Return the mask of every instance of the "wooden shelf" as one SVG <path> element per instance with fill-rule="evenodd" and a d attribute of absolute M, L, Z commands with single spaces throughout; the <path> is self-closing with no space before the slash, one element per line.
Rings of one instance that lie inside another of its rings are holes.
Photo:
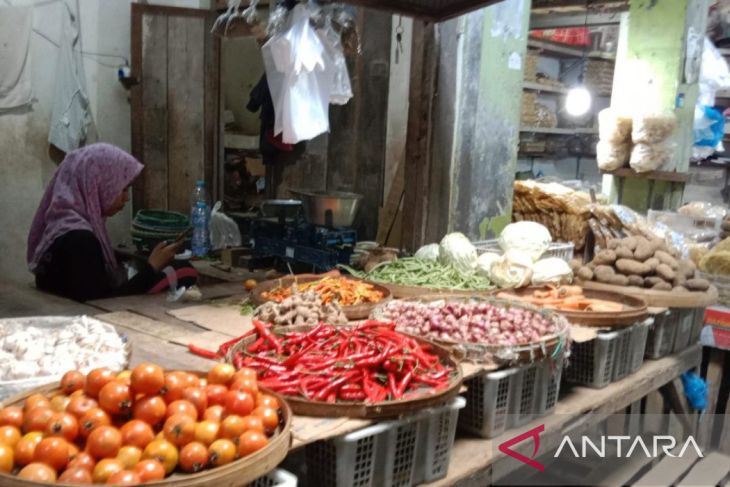
<path fill-rule="evenodd" d="M 601 171 L 602 174 L 607 175 L 611 175 L 619 177 L 629 177 L 649 179 L 660 181 L 677 182 L 681 182 L 685 183 L 689 181 L 691 177 L 689 173 L 685 173 L 669 171 L 653 171 L 638 173 L 633 168 L 622 168 L 612 171 Z"/>
<path fill-rule="evenodd" d="M 552 93 L 563 94 L 567 93 L 568 89 L 564 87 L 553 86 L 536 82 L 525 81 L 523 84 L 523 90 L 542 92 Z"/>
<path fill-rule="evenodd" d="M 490 479 L 494 462 L 500 462 L 500 472 L 506 473 L 519 467 L 520 463 L 500 453 L 495 454 L 496 446 L 513 437 L 518 432 L 526 431 L 543 424 L 546 432 L 541 437 L 540 450 L 545 451 L 557 446 L 564 435 L 579 432 L 583 428 L 596 424 L 670 382 L 686 371 L 699 365 L 701 358 L 701 346 L 693 345 L 680 353 L 657 360 L 647 360 L 639 371 L 602 389 L 592 389 L 584 387 L 574 387 L 560 397 L 553 414 L 532 421 L 516 430 L 511 430 L 492 440 L 472 438 L 457 438 L 454 444 L 447 478 L 426 485 L 433 486 L 486 485 Z M 531 458 L 533 443 L 528 441 L 519 444 L 512 448 Z"/>
<path fill-rule="evenodd" d="M 582 49 L 545 40 L 530 38 L 528 41 L 528 48 L 539 49 L 544 56 L 563 58 L 580 58 L 584 55 Z M 584 54 L 588 58 L 615 61 L 615 54 L 596 51 L 591 51 Z"/>
<path fill-rule="evenodd" d="M 523 159 L 540 158 L 557 160 L 558 159 L 564 159 L 587 158 L 594 158 L 597 156 L 594 154 L 587 154 L 549 153 L 545 152 L 541 153 L 526 153 L 518 152 L 518 158 Z"/>
<path fill-rule="evenodd" d="M 593 128 L 559 128 L 537 127 L 522 127 L 520 130 L 521 133 L 540 133 L 545 134 L 568 135 L 584 135 L 597 134 L 599 129 Z"/>

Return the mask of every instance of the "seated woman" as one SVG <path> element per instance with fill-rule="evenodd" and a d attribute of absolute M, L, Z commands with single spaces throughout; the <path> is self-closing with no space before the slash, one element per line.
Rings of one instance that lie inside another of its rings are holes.
<path fill-rule="evenodd" d="M 142 171 L 143 165 L 126 152 L 112 145 L 100 143 L 90 145 L 70 152 L 60 164 L 47 188 L 33 221 L 28 239 L 27 260 L 31 272 L 35 273 L 36 285 L 39 289 L 80 301 L 84 301 L 108 297 L 162 291 L 174 283 L 179 286 L 190 286 L 197 281 L 197 273 L 190 265 L 169 267 L 181 244 L 163 242 L 157 245 L 135 276 L 128 280 L 126 269 L 117 259 L 106 229 L 106 218 L 121 212 L 128 199 L 129 186 Z"/>

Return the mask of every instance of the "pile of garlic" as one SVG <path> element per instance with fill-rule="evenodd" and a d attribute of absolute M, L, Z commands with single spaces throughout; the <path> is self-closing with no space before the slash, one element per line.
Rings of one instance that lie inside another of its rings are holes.
<path fill-rule="evenodd" d="M 63 326 L 39 326 L 28 325 L 28 319 L 4 320 L 0 324 L 0 382 L 46 376 L 59 376 L 69 370 L 76 369 L 87 371 L 97 367 L 107 367 L 113 370 L 121 370 L 126 366 L 127 358 L 124 342 L 113 327 L 92 318 L 82 316 L 73 318 Z"/>

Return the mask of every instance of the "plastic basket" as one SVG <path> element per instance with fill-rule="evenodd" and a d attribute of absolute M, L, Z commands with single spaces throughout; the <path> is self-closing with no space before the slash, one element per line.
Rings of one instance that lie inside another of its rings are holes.
<path fill-rule="evenodd" d="M 391 423 L 384 422 L 329 440 L 316 442 L 305 447 L 305 459 L 307 466 L 307 485 L 315 485 L 319 487 L 366 487 L 377 486 L 374 480 L 376 458 L 376 454 L 380 441 L 391 426 Z"/>
<path fill-rule="evenodd" d="M 466 400 L 466 406 L 459 416 L 458 429 L 486 438 L 491 438 L 500 434 L 506 429 L 509 404 L 510 402 L 511 383 L 518 369 L 508 369 L 494 372 L 481 374 L 465 382 L 467 390 L 464 396 Z"/>
<path fill-rule="evenodd" d="M 676 325 L 676 332 L 672 352 L 677 353 L 687 348 L 690 344 L 691 337 L 693 328 L 695 324 L 696 308 L 692 308 L 688 309 L 671 309 L 671 313 L 675 314 Z"/>
<path fill-rule="evenodd" d="M 621 344 L 619 339 L 630 331 L 626 329 L 612 332 L 600 332 L 596 338 L 587 342 L 573 344 L 571 348 L 571 356 L 570 361 L 564 372 L 565 381 L 594 388 L 603 388 L 613 381 L 617 353 L 617 349 Z"/>
<path fill-rule="evenodd" d="M 388 422 L 389 428 L 378 438 L 374 474 L 374 485 L 386 487 L 405 487 L 413 485 L 413 480 L 416 456 L 416 446 L 418 442 L 418 436 L 419 424 L 418 419 L 422 417 L 419 412 L 412 417 L 396 421 Z"/>
<path fill-rule="evenodd" d="M 654 324 L 650 327 L 647 339 L 646 350 L 646 357 L 652 359 L 657 359 L 667 355 L 671 352 L 674 344 L 676 329 L 674 318 L 670 310 L 655 316 Z"/>
<path fill-rule="evenodd" d="M 298 483 L 298 480 L 296 476 L 282 469 L 276 469 L 259 478 L 253 482 L 247 485 L 247 487 L 297 487 Z"/>
<path fill-rule="evenodd" d="M 694 344 L 700 341 L 701 333 L 705 323 L 705 308 L 696 308 L 695 313 L 694 322 L 691 334 L 690 344 Z"/>
<path fill-rule="evenodd" d="M 639 370 L 643 363 L 645 355 L 648 335 L 654 321 L 654 318 L 649 318 L 643 322 L 636 325 L 632 328 L 630 341 L 631 343 L 631 349 L 629 359 L 629 373 L 633 373 Z"/>
<path fill-rule="evenodd" d="M 426 417 L 418 422 L 418 438 L 416 460 L 413 480 L 414 484 L 427 483 L 446 477 L 448 470 L 455 436 L 459 413 L 466 405 L 466 400 L 462 397 L 456 397 L 446 405 L 438 408 L 432 408 L 425 411 Z"/>
<path fill-rule="evenodd" d="M 550 244 L 549 248 L 543 254 L 540 258 L 557 257 L 569 262 L 573 258 L 574 248 L 574 244 L 571 242 L 566 243 L 560 242 L 555 242 Z M 495 239 L 491 240 L 479 241 L 473 243 L 480 255 L 486 252 L 493 252 L 501 254 L 503 253 L 499 245 L 498 240 Z"/>
<path fill-rule="evenodd" d="M 467 392 L 465 393 L 466 405 L 459 415 L 459 429 L 484 438 L 493 438 L 509 428 L 520 426 L 535 418 L 548 413 L 554 408 L 557 401 L 563 362 L 562 358 L 556 361 L 546 360 L 522 367 L 509 369 L 483 374 L 466 381 Z"/>

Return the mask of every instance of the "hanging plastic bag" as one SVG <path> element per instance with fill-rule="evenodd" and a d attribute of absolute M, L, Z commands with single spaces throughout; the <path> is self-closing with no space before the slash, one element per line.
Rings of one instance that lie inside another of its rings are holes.
<path fill-rule="evenodd" d="M 240 246 L 242 241 L 240 231 L 237 224 L 229 217 L 221 211 L 222 204 L 219 200 L 212 208 L 209 227 L 211 245 L 212 249 L 217 250 L 223 249 L 229 247 L 236 247 Z"/>
<path fill-rule="evenodd" d="M 331 87 L 329 95 L 329 103 L 337 105 L 345 105 L 353 96 L 350 78 L 345 57 L 342 48 L 339 35 L 335 31 L 330 23 L 327 23 L 327 27 L 319 30 L 317 32 L 325 48 L 327 53 L 333 62 Z"/>

